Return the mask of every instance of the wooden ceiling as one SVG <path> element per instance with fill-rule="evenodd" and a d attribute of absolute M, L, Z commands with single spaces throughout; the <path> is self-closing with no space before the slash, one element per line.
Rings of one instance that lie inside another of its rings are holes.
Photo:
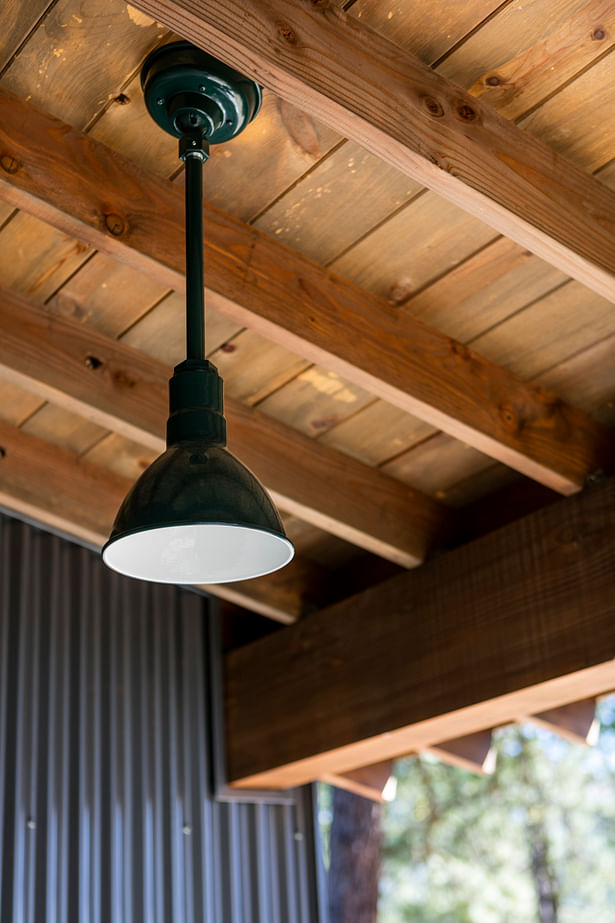
<path fill-rule="evenodd" d="M 353 3 L 245 3 L 245 17 L 229 17 L 226 3 L 201 3 L 205 25 L 197 23 L 189 3 L 149 0 L 130 6 L 117 0 L 5 0 L 0 10 L 0 446 L 0 502 L 95 543 L 103 540 L 122 495 L 162 446 L 168 369 L 183 357 L 182 180 L 175 144 L 145 113 L 139 82 L 140 63 L 152 48 L 175 37 L 144 9 L 264 82 L 263 111 L 239 139 L 214 149 L 205 174 L 209 354 L 226 381 L 230 447 L 260 475 L 277 498 L 298 557 L 281 575 L 215 591 L 246 607 L 286 622 L 351 594 L 474 534 L 479 501 L 486 497 L 492 526 L 523 510 L 526 495 L 534 505 L 581 489 L 587 477 L 611 468 L 615 402 L 615 194 L 615 57 L 615 3 L 595 0 L 472 0 L 442 4 L 429 0 L 357 0 Z M 528 478 L 550 489 L 530 493 Z"/>

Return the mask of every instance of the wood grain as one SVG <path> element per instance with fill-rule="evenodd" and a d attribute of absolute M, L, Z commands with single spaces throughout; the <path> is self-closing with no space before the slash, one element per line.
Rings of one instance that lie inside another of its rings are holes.
<path fill-rule="evenodd" d="M 81 129 L 120 92 L 127 77 L 134 72 L 145 55 L 166 32 L 152 20 L 120 0 L 60 0 L 52 6 L 43 23 L 35 31 L 3 76 L 2 83 L 5 88 L 45 106 L 50 112 Z"/>
<path fill-rule="evenodd" d="M 589 173 L 603 167 L 612 160 L 615 147 L 615 127 L 612 120 L 604 115 L 612 110 L 615 103 L 614 67 L 612 54 L 608 54 L 558 93 L 521 121 L 524 132 L 539 137 L 554 150 L 567 158 L 578 167 Z"/>
<path fill-rule="evenodd" d="M 407 567 L 419 564 L 447 528 L 447 511 L 434 501 L 362 464 L 230 399 L 226 403 L 230 447 L 265 483 L 282 508 L 364 548 Z M 163 434 L 167 411 L 167 368 L 137 351 L 76 322 L 29 304 L 21 297 L 5 289 L 0 296 L 0 326 L 5 332 L 0 341 L 0 360 L 5 376 L 11 375 L 14 382 L 95 423 L 118 432 L 159 453 L 164 447 Z"/>
<path fill-rule="evenodd" d="M 227 754 L 229 777 L 238 785 L 284 787 L 404 754 L 511 721 L 521 714 L 534 714 L 613 689 L 615 678 L 615 581 L 615 479 L 578 496 L 566 499 L 342 603 L 308 617 L 299 624 L 225 656 Z"/>
<path fill-rule="evenodd" d="M 496 236 L 492 228 L 476 219 L 458 207 L 429 191 L 414 199 L 404 208 L 330 264 L 330 268 L 364 288 L 396 304 L 403 303 L 418 290 L 451 270 L 475 252 L 494 240 Z M 377 254 L 386 255 L 380 260 Z"/>
<path fill-rule="evenodd" d="M 470 94 L 481 97 L 509 119 L 517 118 L 546 99 L 582 70 L 613 47 L 615 31 L 615 3 L 611 0 L 589 0 L 574 11 L 571 17 L 550 32 L 547 36 L 481 76 L 469 89 Z"/>
<path fill-rule="evenodd" d="M 206 208 L 209 303 L 216 310 L 311 361 L 316 362 L 379 397 L 531 477 L 565 493 L 577 490 L 592 470 L 610 467 L 613 442 L 601 427 L 540 389 L 528 385 L 455 341 L 405 316 L 386 304 L 254 230 L 212 208 Z M 18 166 L 14 172 L 0 171 L 0 195 L 152 276 L 172 288 L 183 288 L 183 205 L 181 191 L 171 184 L 147 174 L 101 145 L 7 93 L 1 94 L 0 146 Z"/>
<path fill-rule="evenodd" d="M 352 17 L 326 4 L 315 4 L 300 0 L 270 0 L 266 3 L 244 0 L 223 4 L 214 0 L 137 0 L 138 7 L 247 74 L 388 162 L 606 297 L 615 297 L 615 246 L 613 242 L 615 196 L 605 197 L 594 180 L 482 103 Z M 242 25 L 247 19 L 251 23 L 249 34 Z"/>
<path fill-rule="evenodd" d="M 467 343 L 563 283 L 568 277 L 505 238 L 499 238 L 412 297 L 402 305 L 402 310 L 462 342 Z"/>
<path fill-rule="evenodd" d="M 350 15 L 371 27 L 391 41 L 417 56 L 427 64 L 432 65 L 478 26 L 501 5 L 500 0 L 465 0 L 461 3 L 447 3 L 439 6 L 435 16 L 432 0 L 416 0 L 393 4 L 383 3 L 379 0 L 357 0 L 350 9 Z"/>
<path fill-rule="evenodd" d="M 53 0 L 4 0 L 0 6 L 0 72 L 4 69 L 20 46 L 51 4 Z"/>

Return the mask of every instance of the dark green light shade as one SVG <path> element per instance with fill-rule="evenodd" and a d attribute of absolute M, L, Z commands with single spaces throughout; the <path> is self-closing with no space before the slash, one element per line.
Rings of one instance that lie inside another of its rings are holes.
<path fill-rule="evenodd" d="M 264 575 L 280 568 L 293 558 L 294 548 L 286 536 L 275 506 L 256 477 L 223 446 L 204 445 L 202 440 L 173 444 L 143 473 L 125 499 L 117 515 L 111 536 L 103 551 L 103 559 L 112 568 L 126 575 L 157 582 L 189 584 L 230 582 Z"/>

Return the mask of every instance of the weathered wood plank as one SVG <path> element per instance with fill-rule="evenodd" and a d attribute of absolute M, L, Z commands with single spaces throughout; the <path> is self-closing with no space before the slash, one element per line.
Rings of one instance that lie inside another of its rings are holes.
<path fill-rule="evenodd" d="M 468 90 L 472 95 L 481 97 L 509 119 L 517 118 L 547 98 L 597 58 L 608 52 L 613 45 L 615 29 L 615 5 L 612 0 L 589 0 L 573 12 L 572 16 L 552 30 L 547 36 L 481 76 Z"/>
<path fill-rule="evenodd" d="M 52 5 L 44 21 L 35 31 L 2 77 L 4 87 L 45 107 L 74 126 L 82 128 L 119 93 L 126 78 L 136 70 L 141 60 L 166 31 L 146 15 L 121 0 L 89 0 L 88 4 L 77 0 L 60 0 Z"/>
<path fill-rule="evenodd" d="M 225 657 L 227 754 L 229 778 L 238 785 L 287 786 L 397 756 L 512 721 L 520 715 L 534 714 L 613 689 L 615 678 L 615 478 L 600 486 L 555 504 L 342 603 L 308 617 L 296 626 L 229 654 Z"/>
<path fill-rule="evenodd" d="M 612 54 L 608 54 L 522 120 L 520 124 L 525 133 L 538 137 L 552 149 L 589 174 L 602 168 L 612 160 L 615 147 L 615 127 L 612 120 L 603 116 L 615 107 L 614 63 Z"/>
<path fill-rule="evenodd" d="M 592 470 L 609 467 L 613 443 L 604 429 L 539 388 L 532 387 L 445 336 L 404 316 L 386 304 L 238 221 L 208 207 L 206 256 L 210 306 L 242 325 L 248 325 L 275 342 L 335 372 L 355 384 L 537 480 L 565 493 L 578 489 Z M 169 183 L 147 174 L 92 140 L 8 94 L 1 93 L 0 146 L 7 150 L 0 174 L 0 195 L 136 267 L 149 272 L 164 285 L 183 288 L 183 204 L 181 191 Z"/>
<path fill-rule="evenodd" d="M 226 401 L 230 448 L 264 481 L 281 507 L 345 539 L 407 567 L 417 565 L 447 529 L 447 509 L 427 497 L 362 464 L 230 399 Z M 169 370 L 154 360 L 79 323 L 56 315 L 47 309 L 32 305 L 16 294 L 5 289 L 0 296 L 0 327 L 4 330 L 0 343 L 0 361 L 5 375 L 59 405 L 109 429 L 115 430 L 158 452 L 163 449 L 163 434 L 167 411 L 167 382 Z"/>
<path fill-rule="evenodd" d="M 438 7 L 436 16 L 434 12 L 433 0 L 420 0 L 386 5 L 379 0 L 358 0 L 350 7 L 350 14 L 418 57 L 427 64 L 432 65 L 478 26 L 487 17 L 495 12 L 501 4 L 500 0 L 466 0 L 462 3 L 447 3 Z"/>
<path fill-rule="evenodd" d="M 47 9 L 52 4 L 52 0 L 4 0 L 0 7 L 0 72 L 4 69 L 27 37 L 30 32 L 37 24 Z"/>
<path fill-rule="evenodd" d="M 354 18 L 326 4 L 314 4 L 299 0 L 270 0 L 268 4 L 247 0 L 223 4 L 214 0 L 137 0 L 136 5 L 195 42 L 349 137 L 401 170 L 606 297 L 615 297 L 615 246 L 613 242 L 615 196 L 605 196 L 593 179 L 493 111 Z"/>

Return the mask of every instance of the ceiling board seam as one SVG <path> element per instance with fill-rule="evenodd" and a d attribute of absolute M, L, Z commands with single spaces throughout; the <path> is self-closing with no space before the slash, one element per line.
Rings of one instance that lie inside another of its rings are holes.
<path fill-rule="evenodd" d="M 465 346 L 470 346 L 478 340 L 494 331 L 514 318 L 530 308 L 575 281 L 567 277 L 565 280 L 559 283 L 552 288 L 542 293 L 514 311 L 505 318 L 499 320 L 465 342 Z"/>
<path fill-rule="evenodd" d="M 329 158 L 340 150 L 349 142 L 344 138 L 338 142 L 318 160 L 313 164 L 278 194 L 275 196 L 251 217 L 247 223 L 252 225 L 262 217 L 282 199 L 289 193 L 295 189 L 301 182 L 309 177 L 314 171 L 322 166 Z"/>
<path fill-rule="evenodd" d="M 431 66 L 435 70 L 487 24 L 501 13 L 515 1 L 513 0 L 503 0 L 503 2 L 470 30 L 434 61 Z"/>
<path fill-rule="evenodd" d="M 600 63 L 607 57 L 615 52 L 615 44 L 606 49 L 599 55 L 582 67 L 577 72 L 562 83 L 550 93 L 541 99 L 513 120 L 516 125 L 523 127 L 523 122 L 544 105 L 556 97 L 573 83 L 587 72 Z"/>
<path fill-rule="evenodd" d="M 163 295 L 158 298 L 124 329 L 119 332 L 115 338 L 120 341 L 138 324 L 142 321 L 171 295 L 173 294 L 174 289 L 168 289 Z"/>
<path fill-rule="evenodd" d="M 470 253 L 452 267 L 447 267 L 411 292 L 401 301 L 395 302 L 395 306 L 401 309 L 405 308 L 411 301 L 425 292 L 426 290 L 435 285 L 455 271 L 459 271 L 466 263 L 474 259 L 497 242 L 503 239 L 503 235 L 497 234 L 494 238 L 489 240 Z"/>
<path fill-rule="evenodd" d="M 106 113 L 112 105 L 116 102 L 117 98 L 130 84 L 141 71 L 143 63 L 148 55 L 155 49 L 165 44 L 170 34 L 168 28 L 162 37 L 142 58 L 136 68 L 133 68 L 130 72 L 119 84 L 117 88 L 118 92 L 109 95 L 107 100 L 90 118 L 83 129 L 84 133 L 88 133 Z"/>
<path fill-rule="evenodd" d="M 364 411 L 368 410 L 370 408 L 380 400 L 378 397 L 374 397 L 369 403 L 365 404 L 351 412 L 350 414 L 337 422 L 327 429 L 317 433 L 314 437 L 317 441 L 324 437 L 326 435 L 333 433 L 342 425 L 350 421 Z"/>
<path fill-rule="evenodd" d="M 379 463 L 376 467 L 380 469 L 410 453 L 429 442 L 443 435 L 445 435 L 442 430 L 438 430 L 435 432 L 427 435 L 418 440 L 410 446 L 408 446 Z M 449 437 L 455 441 L 464 444 L 463 440 L 453 437 Z M 392 477 L 394 475 L 387 475 Z"/>
<path fill-rule="evenodd" d="M 68 283 L 73 280 L 78 273 L 100 252 L 94 249 L 90 253 L 86 255 L 86 257 L 70 274 L 67 278 L 62 280 L 60 284 L 49 295 L 44 302 L 45 306 L 48 306 L 53 299 L 57 297 L 57 296 Z"/>
<path fill-rule="evenodd" d="M 50 0 L 50 2 L 40 15 L 21 41 L 16 49 L 11 55 L 5 65 L 0 70 L 0 79 L 1 79 L 24 49 L 32 37 L 60 0 Z"/>
<path fill-rule="evenodd" d="M 361 244 L 367 237 L 376 232 L 387 223 L 395 218 L 407 208 L 408 208 L 429 191 L 426 187 L 422 187 L 406 201 L 396 208 L 367 230 L 349 245 L 344 248 L 333 257 L 323 264 L 325 268 L 329 268 L 333 263 L 342 258 L 350 251 Z"/>
<path fill-rule="evenodd" d="M 7 217 L 3 222 L 0 222 L 0 234 L 4 230 L 17 215 L 19 213 L 19 209 L 14 209 Z"/>
<path fill-rule="evenodd" d="M 550 366 L 541 371 L 527 380 L 532 383 L 537 380 L 571 361 L 596 348 L 596 346 L 606 343 L 612 340 L 615 344 L 615 333 L 611 333 L 573 352 L 564 358 L 559 360 Z"/>

